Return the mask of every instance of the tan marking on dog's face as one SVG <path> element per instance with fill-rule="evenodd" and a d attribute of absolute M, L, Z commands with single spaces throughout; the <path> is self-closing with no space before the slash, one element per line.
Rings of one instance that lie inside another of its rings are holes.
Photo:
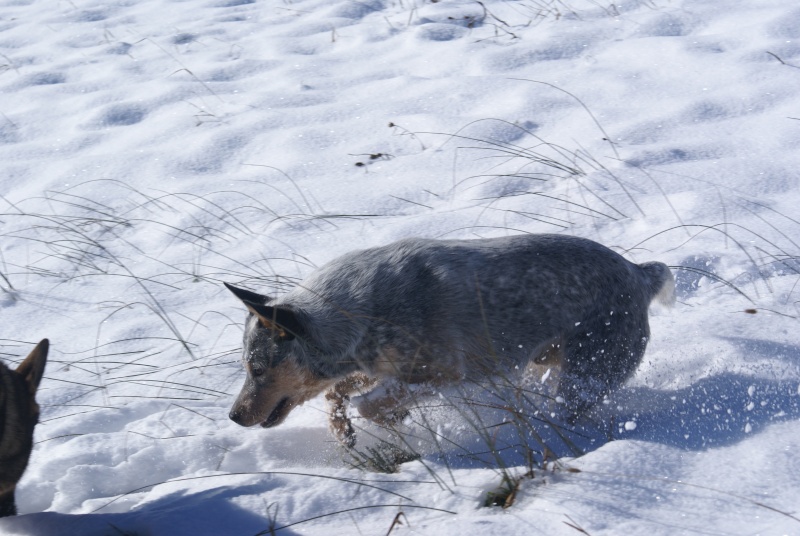
<path fill-rule="evenodd" d="M 231 411 L 231 419 L 243 426 L 252 426 L 259 423 L 262 427 L 273 427 L 282 423 L 293 409 L 323 392 L 333 384 L 333 380 L 318 377 L 305 367 L 299 366 L 290 358 L 271 368 L 257 370 L 255 365 L 246 363 L 248 375 L 244 385 Z"/>

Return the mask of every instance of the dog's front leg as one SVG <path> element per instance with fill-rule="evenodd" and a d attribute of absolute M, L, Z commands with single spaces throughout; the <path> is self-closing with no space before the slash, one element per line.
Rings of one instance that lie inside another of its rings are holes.
<path fill-rule="evenodd" d="M 355 403 L 360 415 L 365 418 L 380 425 L 387 426 L 395 425 L 409 415 L 408 407 L 414 403 L 421 397 L 426 397 L 435 393 L 435 389 L 429 385 L 416 384 L 412 386 L 398 380 L 391 380 L 385 382 L 367 394 L 360 397 Z"/>
<path fill-rule="evenodd" d="M 347 410 L 350 402 L 350 396 L 355 393 L 362 393 L 374 387 L 378 380 L 361 373 L 354 373 L 337 383 L 325 393 L 325 397 L 329 405 L 329 425 L 332 432 L 340 443 L 349 449 L 354 447 L 356 443 L 356 435 L 351 421 L 347 414 Z"/>

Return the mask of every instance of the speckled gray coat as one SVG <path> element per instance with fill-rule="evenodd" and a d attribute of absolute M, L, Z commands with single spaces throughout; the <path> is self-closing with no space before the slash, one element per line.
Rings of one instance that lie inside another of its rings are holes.
<path fill-rule="evenodd" d="M 468 240 L 407 239 L 384 246 L 345 254 L 312 273 L 300 285 L 281 297 L 271 298 L 228 286 L 252 311 L 246 325 L 244 347 L 248 379 L 230 417 L 243 424 L 276 425 L 295 406 L 357 371 L 382 381 L 443 385 L 500 374 L 533 361 L 557 362 L 563 367 L 558 389 L 572 415 L 579 414 L 632 375 L 641 360 L 649 337 L 648 306 L 655 297 L 668 304 L 673 300 L 674 277 L 663 263 L 653 262 L 636 265 L 597 242 L 572 236 L 531 234 L 499 238 Z M 309 391 L 301 397 L 283 393 L 273 371 L 290 366 L 312 379 L 304 382 Z M 270 398 L 256 396 L 261 388 L 276 391 Z"/>

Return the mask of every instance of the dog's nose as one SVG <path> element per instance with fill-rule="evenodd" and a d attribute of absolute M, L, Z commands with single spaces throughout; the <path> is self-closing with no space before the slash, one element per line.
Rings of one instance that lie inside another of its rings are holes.
<path fill-rule="evenodd" d="M 237 409 L 232 409 L 229 414 L 229 418 L 236 423 L 242 425 L 242 417 L 243 415 L 241 411 Z"/>

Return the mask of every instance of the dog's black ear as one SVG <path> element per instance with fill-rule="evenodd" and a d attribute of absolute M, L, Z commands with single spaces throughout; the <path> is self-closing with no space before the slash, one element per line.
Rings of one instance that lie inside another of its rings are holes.
<path fill-rule="evenodd" d="M 250 312 L 254 314 L 258 317 L 259 321 L 265 328 L 275 331 L 282 340 L 291 340 L 297 337 L 302 338 L 306 336 L 306 330 L 295 312 L 285 308 L 268 306 L 245 301 L 244 303 Z"/>
<path fill-rule="evenodd" d="M 49 347 L 49 339 L 43 339 L 20 364 L 16 369 L 16 373 L 21 374 L 27 383 L 31 393 L 35 393 L 43 376 L 43 374 L 46 363 Z"/>
<path fill-rule="evenodd" d="M 242 301 L 259 304 L 264 304 L 271 300 L 271 298 L 245 289 L 239 288 L 224 282 L 225 287 L 233 293 L 238 298 Z"/>

